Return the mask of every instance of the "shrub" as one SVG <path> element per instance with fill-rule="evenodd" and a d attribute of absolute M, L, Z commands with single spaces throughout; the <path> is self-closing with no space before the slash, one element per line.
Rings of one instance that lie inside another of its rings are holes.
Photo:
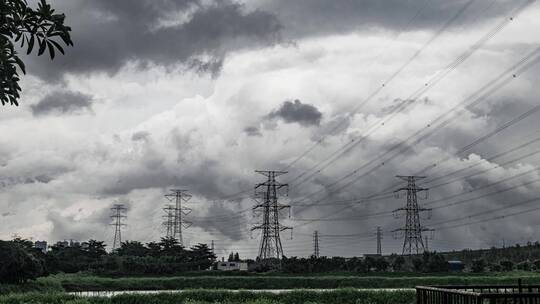
<path fill-rule="evenodd" d="M 481 259 L 476 259 L 472 261 L 471 270 L 473 272 L 477 273 L 484 272 L 485 270 L 486 265 L 485 260 Z"/>
<path fill-rule="evenodd" d="M 531 271 L 532 269 L 532 264 L 528 261 L 524 261 L 517 264 L 516 267 L 518 270 L 527 271 Z"/>
<path fill-rule="evenodd" d="M 22 283 L 36 278 L 44 274 L 43 261 L 39 260 L 33 255 L 29 253 L 20 245 L 14 242 L 0 241 L 0 282 L 5 283 Z"/>
<path fill-rule="evenodd" d="M 501 267 L 502 272 L 503 271 L 512 271 L 514 267 L 514 263 L 511 261 L 507 260 L 503 260 L 499 263 Z"/>

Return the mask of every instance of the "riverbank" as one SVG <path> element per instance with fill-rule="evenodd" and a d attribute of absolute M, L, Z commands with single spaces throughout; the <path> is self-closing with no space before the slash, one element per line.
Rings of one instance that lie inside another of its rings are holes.
<path fill-rule="evenodd" d="M 126 294 L 109 297 L 83 297 L 61 293 L 31 293 L 0 296 L 0 304 L 44 303 L 67 304 L 107 304 L 111 303 L 118 304 L 177 304 L 181 303 L 198 304 L 240 303 L 249 304 L 299 304 L 303 303 L 318 304 L 355 304 L 359 303 L 382 304 L 412 304 L 415 300 L 415 291 L 366 291 L 350 289 L 341 289 L 329 291 L 299 290 L 283 293 L 257 292 L 240 291 L 236 292 L 217 290 L 189 290 L 178 293 L 138 294 Z"/>

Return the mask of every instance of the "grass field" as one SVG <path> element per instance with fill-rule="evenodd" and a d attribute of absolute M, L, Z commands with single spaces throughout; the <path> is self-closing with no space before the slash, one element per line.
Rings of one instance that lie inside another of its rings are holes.
<path fill-rule="evenodd" d="M 70 295 L 57 293 L 41 294 L 34 293 L 0 296 L 0 304 L 38 303 L 71 304 L 95 303 L 104 304 L 155 304 L 173 304 L 187 303 L 191 304 L 222 303 L 271 304 L 300 304 L 304 303 L 319 304 L 364 304 L 412 304 L 415 300 L 415 295 L 413 291 L 398 291 L 394 292 L 376 291 L 363 291 L 347 289 L 325 292 L 318 292 L 306 290 L 300 290 L 288 293 L 279 294 L 244 292 L 235 293 L 216 290 L 195 290 L 174 294 L 140 295 L 122 295 L 109 298 L 102 297 L 82 298 Z"/>
<path fill-rule="evenodd" d="M 453 274 L 449 275 L 433 274 L 420 275 L 416 274 L 384 274 L 368 276 L 346 276 L 338 275 L 300 276 L 255 275 L 245 276 L 198 276 L 156 277 L 122 277 L 116 278 L 104 277 L 82 274 L 56 275 L 38 279 L 25 285 L 0 285 L 0 293 L 11 293 L 37 291 L 43 292 L 74 291 L 103 291 L 126 290 L 156 290 L 179 289 L 196 289 L 200 288 L 209 289 L 325 289 L 348 288 L 412 288 L 418 285 L 480 284 L 501 284 L 516 283 L 518 278 L 522 278 L 525 284 L 540 283 L 540 274 L 532 272 L 513 272 L 511 273 L 469 274 Z"/>
<path fill-rule="evenodd" d="M 540 283 L 540 275 L 533 273 L 519 274 L 512 274 L 488 275 L 480 276 L 458 275 L 444 276 L 440 275 L 408 276 L 397 277 L 393 276 L 321 276 L 317 277 L 309 276 L 249 276 L 229 277 L 211 276 L 182 277 L 132 278 L 107 278 L 91 276 L 61 276 L 56 278 L 65 290 L 72 291 L 97 290 L 148 290 L 205 288 L 206 289 L 295 289 L 299 288 L 310 289 L 361 288 L 412 288 L 418 285 L 476 284 L 494 284 L 515 283 L 518 277 L 523 278 L 525 283 Z"/>

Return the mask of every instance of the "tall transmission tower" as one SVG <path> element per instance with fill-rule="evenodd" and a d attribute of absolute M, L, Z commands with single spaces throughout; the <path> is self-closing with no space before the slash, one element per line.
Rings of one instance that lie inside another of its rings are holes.
<path fill-rule="evenodd" d="M 121 246 L 122 240 L 122 234 L 121 236 L 122 227 L 126 226 L 127 225 L 121 221 L 126 218 L 125 212 L 127 210 L 123 204 L 114 204 L 112 208 L 111 209 L 112 213 L 110 217 L 113 221 L 113 223 L 109 225 L 115 226 L 115 231 L 113 243 L 113 247 L 112 245 L 113 250 Z"/>
<path fill-rule="evenodd" d="M 382 255 L 382 246 L 381 242 L 382 238 L 382 230 L 380 226 L 378 226 L 376 230 L 377 246 L 377 255 Z"/>
<path fill-rule="evenodd" d="M 317 230 L 315 230 L 313 234 L 313 257 L 318 258 L 320 257 L 319 240 L 319 235 Z"/>
<path fill-rule="evenodd" d="M 402 191 L 406 191 L 407 199 L 406 207 L 399 208 L 393 211 L 396 214 L 401 212 L 405 212 L 406 218 L 406 222 L 404 227 L 394 230 L 394 232 L 404 232 L 404 241 L 402 253 L 404 255 L 406 254 L 411 255 L 413 252 L 417 254 L 425 250 L 425 248 L 422 236 L 422 232 L 428 231 L 432 231 L 434 230 L 422 226 L 420 222 L 420 213 L 422 212 L 431 211 L 431 209 L 425 208 L 419 208 L 417 200 L 418 200 L 417 193 L 422 192 L 427 193 L 428 188 L 421 188 L 416 185 L 417 180 L 425 178 L 424 176 L 396 176 L 401 179 L 407 181 L 407 186 L 398 189 L 394 191 L 397 195 Z"/>
<path fill-rule="evenodd" d="M 170 204 L 163 208 L 164 212 L 165 210 L 165 215 L 162 217 L 166 220 L 164 220 L 163 225 L 165 228 L 166 232 L 165 237 L 170 238 L 174 237 L 174 233 L 175 213 L 175 206 Z"/>
<path fill-rule="evenodd" d="M 283 171 L 254 171 L 267 177 L 267 181 L 260 183 L 255 186 L 255 200 L 257 203 L 253 208 L 255 214 L 262 215 L 262 223 L 252 227 L 250 231 L 258 230 L 262 230 L 261 240 L 259 250 L 258 259 L 264 261 L 270 259 L 280 259 L 284 256 L 280 235 L 281 231 L 290 230 L 292 236 L 292 227 L 285 226 L 281 225 L 279 221 L 280 211 L 284 209 L 290 209 L 290 206 L 278 203 L 278 197 L 282 188 L 288 191 L 288 184 L 282 184 L 276 181 L 276 177 L 288 173 Z"/>
<path fill-rule="evenodd" d="M 169 235 L 176 239 L 181 246 L 184 246 L 182 234 L 182 228 L 188 228 L 193 224 L 183 219 L 183 216 L 187 215 L 193 210 L 182 205 L 187 202 L 191 199 L 192 195 L 186 190 L 175 189 L 171 189 L 169 194 L 164 195 L 170 202 L 174 202 L 173 213 L 172 235 Z"/>

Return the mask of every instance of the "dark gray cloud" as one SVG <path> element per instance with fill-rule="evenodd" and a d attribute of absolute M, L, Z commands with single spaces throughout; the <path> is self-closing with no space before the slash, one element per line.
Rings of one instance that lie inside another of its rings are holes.
<path fill-rule="evenodd" d="M 133 134 L 131 139 L 134 141 L 143 141 L 147 140 L 150 136 L 150 133 L 146 131 L 140 131 Z"/>
<path fill-rule="evenodd" d="M 66 91 L 54 91 L 43 98 L 36 104 L 31 106 L 32 115 L 36 116 L 52 114 L 75 114 L 83 112 L 91 111 L 92 107 L 92 96 L 78 92 Z"/>
<path fill-rule="evenodd" d="M 247 126 L 249 127 L 245 127 L 243 131 L 249 136 L 262 136 L 262 135 L 258 127 L 252 126 Z"/>
<path fill-rule="evenodd" d="M 354 0 L 336 1 L 314 0 L 262 0 L 260 6 L 263 10 L 275 13 L 283 24 L 285 29 L 284 33 L 289 37 L 296 38 L 308 36 L 315 36 L 338 33 L 340 34 L 377 28 L 399 31 L 404 30 L 432 29 L 440 26 L 470 0 L 445 1 L 441 0 L 431 0 L 409 1 L 391 0 L 387 1 L 369 0 L 358 1 Z M 453 25 L 455 27 L 469 26 L 475 23 L 479 23 L 507 12 L 513 7 L 518 5 L 517 1 L 499 0 L 497 1 L 475 1 Z"/>
<path fill-rule="evenodd" d="M 183 63 L 199 72 L 218 72 L 227 53 L 242 48 L 273 44 L 279 41 L 281 26 L 274 15 L 258 10 L 248 11 L 240 4 L 229 0 L 212 2 L 196 0 L 126 1 L 108 0 L 86 1 L 69 1 L 54 2 L 58 10 L 66 12 L 67 22 L 74 29 L 72 34 L 75 46 L 67 50 L 66 56 L 60 56 L 51 62 L 42 58 L 27 57 L 32 63 L 28 69 L 31 73 L 50 79 L 58 79 L 64 72 L 83 73 L 97 71 L 116 72 L 130 61 L 137 62 L 140 66 L 155 64 L 168 67 Z"/>
<path fill-rule="evenodd" d="M 322 113 L 314 106 L 309 104 L 305 104 L 297 99 L 293 101 L 285 101 L 278 109 L 273 111 L 267 115 L 267 119 L 281 119 L 288 123 L 297 123 L 303 126 L 319 125 L 322 117 Z"/>

